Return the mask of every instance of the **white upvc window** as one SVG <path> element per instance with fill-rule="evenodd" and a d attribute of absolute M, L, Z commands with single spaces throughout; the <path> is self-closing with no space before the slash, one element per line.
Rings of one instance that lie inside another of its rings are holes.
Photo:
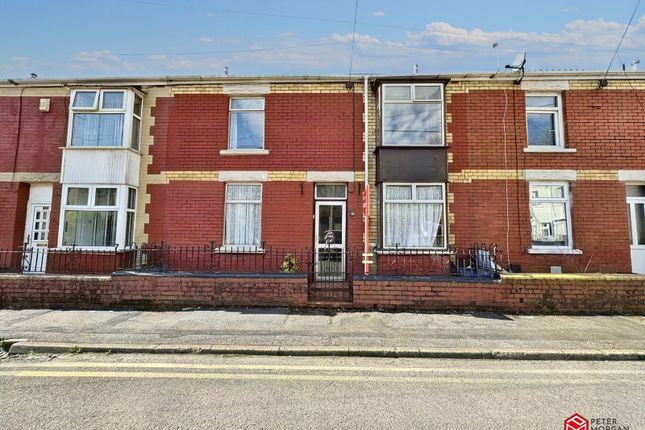
<path fill-rule="evenodd" d="M 134 233 L 134 213 L 136 209 L 136 188 L 119 185 L 74 185 L 63 185 L 61 208 L 61 222 L 59 228 L 58 247 L 68 247 L 75 246 L 80 248 L 101 249 L 111 249 L 118 245 L 122 248 L 131 244 Z"/>
<path fill-rule="evenodd" d="M 382 133 L 381 137 L 383 145 L 402 146 L 444 146 L 444 91 L 443 84 L 384 84 L 381 89 L 381 125 Z"/>
<path fill-rule="evenodd" d="M 262 184 L 238 183 L 226 183 L 225 209 L 224 247 L 257 247 L 261 245 L 261 221 L 262 199 Z"/>
<path fill-rule="evenodd" d="M 85 89 L 72 91 L 70 105 L 70 111 L 68 129 L 68 147 L 128 147 L 138 150 L 139 146 L 143 101 L 140 95 L 131 90 L 111 89 Z"/>
<path fill-rule="evenodd" d="M 230 99 L 229 114 L 229 149 L 242 151 L 247 150 L 259 150 L 264 149 L 264 143 L 265 101 L 263 97 L 258 97 L 236 98 L 234 97 Z"/>
<path fill-rule="evenodd" d="M 529 187 L 530 199 L 529 203 L 532 234 L 532 249 L 572 250 L 571 204 L 568 183 L 542 182 L 530 182 Z"/>
<path fill-rule="evenodd" d="M 422 249 L 445 249 L 447 245 L 446 223 L 445 184 L 441 183 L 420 183 L 416 184 L 402 183 L 389 183 L 383 185 L 383 242 L 384 248 Z"/>
<path fill-rule="evenodd" d="M 526 115 L 527 137 L 528 146 L 532 148 L 551 149 L 559 149 L 564 148 L 564 138 L 562 108 L 562 101 L 560 93 L 540 93 L 530 94 L 530 93 L 525 96 L 526 102 Z"/>

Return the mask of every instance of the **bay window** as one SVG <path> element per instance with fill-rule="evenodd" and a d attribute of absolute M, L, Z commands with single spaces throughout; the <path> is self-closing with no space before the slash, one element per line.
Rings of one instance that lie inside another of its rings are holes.
<path fill-rule="evenodd" d="M 97 185 L 65 185 L 63 191 L 61 210 L 61 217 L 63 221 L 60 226 L 59 246 L 75 246 L 85 248 L 101 248 L 114 247 L 118 244 L 122 246 L 131 244 L 133 238 L 134 224 L 134 216 L 136 201 L 136 189 L 123 186 Z"/>
<path fill-rule="evenodd" d="M 443 120 L 443 84 L 383 84 L 382 89 L 382 119 L 381 123 L 382 131 L 382 145 L 413 145 L 444 146 Z"/>
<path fill-rule="evenodd" d="M 385 248 L 441 249 L 446 247 L 445 218 L 445 184 L 383 184 L 383 204 L 384 226 L 383 243 Z"/>
<path fill-rule="evenodd" d="M 140 95 L 130 90 L 77 90 L 72 93 L 70 112 L 69 137 L 68 147 L 130 147 L 138 151 L 140 136 L 140 127 L 142 111 L 142 99 Z"/>

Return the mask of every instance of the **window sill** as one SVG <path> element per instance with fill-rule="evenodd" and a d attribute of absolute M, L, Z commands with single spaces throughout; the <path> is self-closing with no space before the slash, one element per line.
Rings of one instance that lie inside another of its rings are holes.
<path fill-rule="evenodd" d="M 407 255 L 411 256 L 420 255 L 447 255 L 451 254 L 451 250 L 436 248 L 438 249 L 431 249 L 411 248 L 403 249 L 401 248 L 397 249 L 393 248 L 389 249 L 388 248 L 384 249 L 379 249 L 374 251 L 375 254 L 380 255 Z"/>
<path fill-rule="evenodd" d="M 576 153 L 578 149 L 574 148 L 570 148 L 550 147 L 525 147 L 522 152 L 531 153 Z"/>
<path fill-rule="evenodd" d="M 231 245 L 229 246 L 222 246 L 213 250 L 216 253 L 220 253 L 241 254 L 264 254 L 266 250 L 260 247 L 250 246 L 237 246 Z"/>
<path fill-rule="evenodd" d="M 65 146 L 63 147 L 59 147 L 59 149 L 66 150 L 76 150 L 80 151 L 95 150 L 104 150 L 108 151 L 121 150 L 125 150 L 130 151 L 136 154 L 140 154 L 140 151 L 129 147 L 117 146 Z"/>
<path fill-rule="evenodd" d="M 263 149 L 253 149 L 243 150 L 229 149 L 219 150 L 220 155 L 232 156 L 243 155 L 269 155 L 269 150 Z"/>
<path fill-rule="evenodd" d="M 542 255 L 582 255 L 582 251 L 578 249 L 562 248 L 529 248 L 528 251 L 529 254 Z"/>

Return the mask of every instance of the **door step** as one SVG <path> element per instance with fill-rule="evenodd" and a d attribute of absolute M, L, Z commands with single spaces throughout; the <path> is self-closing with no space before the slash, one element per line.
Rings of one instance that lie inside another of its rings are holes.
<path fill-rule="evenodd" d="M 349 282 L 315 282 L 309 285 L 308 298 L 309 302 L 339 302 L 352 303 L 352 288 Z"/>

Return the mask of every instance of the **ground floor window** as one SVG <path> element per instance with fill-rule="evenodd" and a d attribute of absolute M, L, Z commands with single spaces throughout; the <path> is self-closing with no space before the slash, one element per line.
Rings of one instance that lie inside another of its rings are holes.
<path fill-rule="evenodd" d="M 437 249 L 446 248 L 445 219 L 445 184 L 383 184 L 383 218 L 384 224 L 383 242 L 385 248 L 406 248 Z"/>
<path fill-rule="evenodd" d="M 136 207 L 136 189 L 122 186 L 96 185 L 64 185 L 61 209 L 62 219 L 60 241 L 60 246 L 97 247 L 113 247 L 119 244 L 123 245 L 132 243 L 134 232 L 134 215 Z"/>
<path fill-rule="evenodd" d="M 225 233 L 224 246 L 260 246 L 261 242 L 261 216 L 262 186 L 259 184 L 226 184 L 226 191 L 225 216 Z"/>
<path fill-rule="evenodd" d="M 536 248 L 545 247 L 572 248 L 571 238 L 570 204 L 568 184 L 564 183 L 530 183 L 530 211 L 532 234 L 532 246 Z"/>

